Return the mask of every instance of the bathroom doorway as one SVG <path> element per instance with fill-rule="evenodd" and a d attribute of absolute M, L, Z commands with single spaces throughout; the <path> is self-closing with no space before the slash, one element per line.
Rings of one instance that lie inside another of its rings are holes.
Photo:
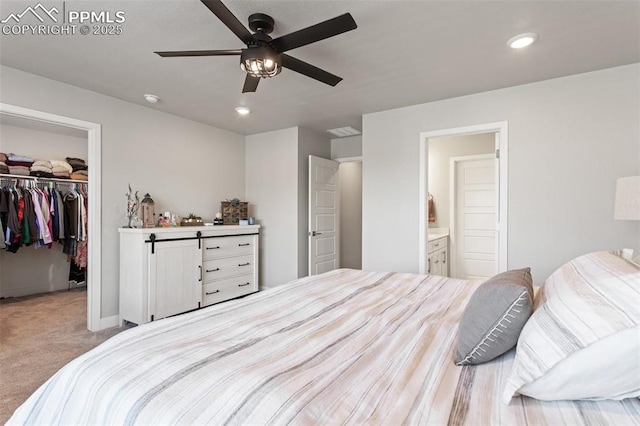
<path fill-rule="evenodd" d="M 450 267 L 449 276 L 483 280 L 507 268 L 507 158 L 508 151 L 507 122 L 502 122 L 422 133 L 420 149 L 420 188 L 419 259 L 420 273 L 428 273 L 427 257 L 429 233 L 448 234 Z M 460 167 L 466 160 L 471 161 L 466 169 Z M 433 210 L 429 215 L 429 204 Z"/>

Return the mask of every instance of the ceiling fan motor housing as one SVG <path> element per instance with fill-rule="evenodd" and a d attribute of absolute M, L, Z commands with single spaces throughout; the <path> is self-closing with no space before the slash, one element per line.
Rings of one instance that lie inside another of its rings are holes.
<path fill-rule="evenodd" d="M 250 29 L 255 32 L 261 32 L 266 34 L 270 34 L 274 28 L 274 22 L 273 18 L 268 15 L 261 13 L 254 13 L 249 16 L 248 20 Z"/>

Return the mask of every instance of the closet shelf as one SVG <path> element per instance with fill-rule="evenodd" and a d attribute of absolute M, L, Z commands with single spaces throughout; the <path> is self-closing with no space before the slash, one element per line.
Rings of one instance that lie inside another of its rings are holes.
<path fill-rule="evenodd" d="M 84 184 L 88 184 L 88 180 L 75 180 L 71 179 L 51 178 L 31 176 L 20 175 L 6 174 L 0 174 L 0 178 L 5 179 L 32 180 L 38 182 L 38 181 L 51 182 L 74 183 Z"/>

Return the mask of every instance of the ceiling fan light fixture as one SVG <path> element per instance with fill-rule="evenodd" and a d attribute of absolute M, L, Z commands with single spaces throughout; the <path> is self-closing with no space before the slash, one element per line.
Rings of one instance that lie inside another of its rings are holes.
<path fill-rule="evenodd" d="M 281 57 L 278 53 L 266 46 L 255 46 L 242 50 L 240 65 L 241 69 L 253 77 L 261 77 L 263 78 L 272 77 L 280 73 L 282 69 L 281 61 Z"/>
<path fill-rule="evenodd" d="M 517 35 L 511 38 L 507 42 L 507 46 L 508 46 L 514 49 L 520 49 L 528 46 L 532 44 L 537 40 L 538 36 L 536 33 L 525 33 Z"/>

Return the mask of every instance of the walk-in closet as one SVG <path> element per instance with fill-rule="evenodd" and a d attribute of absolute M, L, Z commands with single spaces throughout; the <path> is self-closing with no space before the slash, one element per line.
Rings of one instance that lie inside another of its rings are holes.
<path fill-rule="evenodd" d="M 86 131 L 24 118 L 0 115 L 0 218 L 2 222 L 2 236 L 0 243 L 0 298 L 19 298 L 25 296 L 63 291 L 82 291 L 87 281 L 87 259 L 89 203 L 88 178 L 90 171 L 87 164 L 88 148 Z"/>

